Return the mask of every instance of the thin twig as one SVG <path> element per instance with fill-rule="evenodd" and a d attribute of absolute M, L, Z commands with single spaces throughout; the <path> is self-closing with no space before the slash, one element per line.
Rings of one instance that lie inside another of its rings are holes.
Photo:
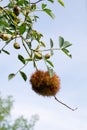
<path fill-rule="evenodd" d="M 36 4 L 44 0 L 39 0 L 30 4 Z"/>
<path fill-rule="evenodd" d="M 50 49 L 38 50 L 41 52 L 54 50 L 62 50 L 59 48 L 50 48 Z"/>
<path fill-rule="evenodd" d="M 15 74 L 16 76 L 26 65 L 30 62 L 25 62 L 27 63 L 23 65 Z"/>
<path fill-rule="evenodd" d="M 57 101 L 69 109 L 73 111 L 75 111 L 77 108 L 74 109 L 70 107 L 56 98 L 56 96 L 54 96 L 55 100 Z"/>
<path fill-rule="evenodd" d="M 4 50 L 3 49 L 8 45 L 6 44 L 1 48 L 0 52 Z"/>
<path fill-rule="evenodd" d="M 29 56 L 30 56 L 30 54 L 26 46 L 28 44 L 25 45 L 24 41 L 25 43 L 26 41 L 23 36 L 21 36 L 23 45 L 25 49 Z"/>

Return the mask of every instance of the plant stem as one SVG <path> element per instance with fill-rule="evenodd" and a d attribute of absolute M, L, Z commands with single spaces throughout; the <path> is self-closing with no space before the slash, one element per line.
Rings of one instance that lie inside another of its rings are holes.
<path fill-rule="evenodd" d="M 16 76 L 19 72 L 20 71 L 29 63 L 27 61 L 26 64 L 24 64 L 15 74 Z"/>
<path fill-rule="evenodd" d="M 45 1 L 43 0 L 39 0 L 30 4 L 36 4 L 42 1 Z"/>
<path fill-rule="evenodd" d="M 50 49 L 38 50 L 41 52 L 54 50 L 62 50 L 59 48 L 50 48 Z"/>
<path fill-rule="evenodd" d="M 73 111 L 75 111 L 77 108 L 74 109 L 70 107 L 56 98 L 56 96 L 54 96 L 55 100 L 63 105 L 69 109 Z"/>
<path fill-rule="evenodd" d="M 8 45 L 6 44 L 1 48 L 0 52 L 4 50 L 3 49 Z"/>
<path fill-rule="evenodd" d="M 26 42 L 26 40 L 22 37 L 24 36 L 21 36 L 23 45 L 25 49 L 29 56 L 30 56 L 30 54 L 24 42 Z"/>

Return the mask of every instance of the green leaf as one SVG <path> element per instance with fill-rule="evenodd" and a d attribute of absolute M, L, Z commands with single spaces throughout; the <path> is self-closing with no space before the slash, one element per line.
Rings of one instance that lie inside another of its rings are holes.
<path fill-rule="evenodd" d="M 46 47 L 45 43 L 41 41 L 40 42 L 41 46 Z"/>
<path fill-rule="evenodd" d="M 48 72 L 51 78 L 53 77 L 54 73 L 53 69 L 47 66 Z"/>
<path fill-rule="evenodd" d="M 8 28 L 10 27 L 6 27 L 5 29 L 7 33 L 8 34 L 13 35 L 13 32 Z"/>
<path fill-rule="evenodd" d="M 26 24 L 24 22 L 19 28 L 20 34 L 23 34 L 26 30 Z"/>
<path fill-rule="evenodd" d="M 4 119 L 4 116 L 1 116 L 0 114 L 0 121 L 1 123 Z M 2 128 L 1 127 L 1 129 L 2 129 Z"/>
<path fill-rule="evenodd" d="M 0 20 L 0 26 L 4 25 L 2 26 L 7 27 L 9 26 L 7 22 L 4 20 Z"/>
<path fill-rule="evenodd" d="M 32 4 L 31 6 L 31 10 L 34 11 L 36 10 L 36 4 Z"/>
<path fill-rule="evenodd" d="M 63 1 L 62 0 L 58 0 L 59 4 L 60 4 L 64 7 L 65 6 Z"/>
<path fill-rule="evenodd" d="M 49 2 L 54 3 L 54 0 L 48 0 Z"/>
<path fill-rule="evenodd" d="M 72 58 L 72 56 L 68 50 L 64 48 L 62 48 L 62 50 L 68 57 Z"/>
<path fill-rule="evenodd" d="M 27 80 L 27 76 L 26 75 L 23 71 L 19 71 L 21 76 L 24 80 L 25 82 Z"/>
<path fill-rule="evenodd" d="M 64 38 L 60 36 L 59 37 L 59 45 L 61 49 L 64 43 Z"/>
<path fill-rule="evenodd" d="M 50 47 L 53 48 L 53 41 L 50 37 Z"/>
<path fill-rule="evenodd" d="M 50 54 L 53 55 L 53 49 L 52 51 L 53 45 L 53 41 L 50 37 Z"/>
<path fill-rule="evenodd" d="M 54 67 L 53 63 L 51 61 L 46 59 L 46 61 L 50 66 Z"/>
<path fill-rule="evenodd" d="M 46 7 L 43 11 L 47 13 L 51 18 L 55 18 L 55 17 L 51 10 L 47 8 Z"/>
<path fill-rule="evenodd" d="M 9 55 L 11 54 L 6 50 L 2 49 L 3 52 Z"/>
<path fill-rule="evenodd" d="M 22 2 L 27 6 L 29 6 L 30 3 L 26 0 L 21 0 L 25 2 Z"/>
<path fill-rule="evenodd" d="M 43 3 L 42 3 L 42 9 L 46 9 L 44 8 L 48 5 Z"/>
<path fill-rule="evenodd" d="M 19 60 L 24 64 L 25 64 L 25 60 L 23 56 L 19 54 L 18 57 Z"/>
<path fill-rule="evenodd" d="M 63 48 L 66 48 L 72 45 L 70 42 L 66 41 L 64 41 Z"/>
<path fill-rule="evenodd" d="M 15 0 L 17 1 L 17 5 L 22 6 L 25 4 L 26 4 L 26 0 Z"/>
<path fill-rule="evenodd" d="M 9 80 L 10 80 L 16 76 L 14 75 L 16 74 L 13 73 L 9 74 L 8 79 Z"/>

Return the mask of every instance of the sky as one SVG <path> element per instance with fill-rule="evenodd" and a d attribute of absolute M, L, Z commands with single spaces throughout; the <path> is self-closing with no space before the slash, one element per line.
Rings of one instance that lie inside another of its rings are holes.
<path fill-rule="evenodd" d="M 72 43 L 73 44 L 69 49 L 72 55 L 72 59 L 68 58 L 66 55 L 59 51 L 60 52 L 55 52 L 55 54 L 52 59 L 53 64 L 54 62 L 55 70 L 56 74 L 60 77 L 61 81 L 61 87 L 60 91 L 56 96 L 57 98 L 73 108 L 78 107 L 78 109 L 77 110 L 73 112 L 57 102 L 53 97 L 43 97 L 38 95 L 31 89 L 31 85 L 28 80 L 27 82 L 24 82 L 22 78 L 18 75 L 13 79 L 10 81 L 8 81 L 8 74 L 12 72 L 16 72 L 18 68 L 23 65 L 16 58 L 17 54 L 12 49 L 11 56 L 8 56 L 4 54 L 0 54 L 0 92 L 1 92 L 3 96 L 12 95 L 14 100 L 15 100 L 14 105 L 12 112 L 12 116 L 15 118 L 21 115 L 23 115 L 27 118 L 29 119 L 31 115 L 38 114 L 39 116 L 39 121 L 36 123 L 35 130 L 69 130 L 86 130 L 87 128 L 87 102 L 86 104 L 87 96 L 87 42 L 87 1 L 85 0 L 64 0 L 65 6 L 65 8 L 61 7 L 56 1 L 54 5 L 49 4 L 49 5 L 52 9 L 55 15 L 55 19 L 53 20 L 45 14 L 41 13 L 43 14 L 38 13 L 39 17 L 40 15 L 40 20 L 36 23 L 35 28 L 39 30 L 40 32 L 44 34 L 44 42 L 49 43 L 50 36 L 52 38 L 55 44 L 54 46 L 57 47 L 59 43 L 58 42 L 58 37 L 60 36 L 64 37 L 64 39 Z M 30 79 L 31 74 L 35 71 L 32 65 L 32 63 L 31 63 L 26 67 L 25 71 L 29 76 Z M 44 70 L 46 69 L 42 62 L 41 61 L 38 65 L 39 68 Z M 6 1 L 3 0 L 3 4 L 6 4 Z M 7 48 L 10 49 L 12 48 Z"/>

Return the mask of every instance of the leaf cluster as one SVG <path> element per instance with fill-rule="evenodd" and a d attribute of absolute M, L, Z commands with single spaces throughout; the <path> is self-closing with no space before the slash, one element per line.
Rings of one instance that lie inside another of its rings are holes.
<path fill-rule="evenodd" d="M 73 45 L 69 42 L 68 41 L 64 41 L 64 38 L 60 36 L 59 39 L 59 44 L 60 48 L 65 54 L 71 58 L 72 58 L 72 56 L 67 48 Z"/>
<path fill-rule="evenodd" d="M 38 61 L 43 60 L 45 64 L 50 75 L 51 76 L 53 76 L 54 72 L 53 68 L 54 66 L 51 60 L 49 59 L 54 55 L 54 51 L 57 50 L 62 50 L 67 56 L 71 57 L 71 55 L 67 49 L 67 48 L 72 45 L 68 42 L 66 40 L 65 42 L 63 37 L 59 37 L 59 42 L 60 48 L 54 48 L 54 43 L 52 39 L 50 37 L 50 48 L 46 49 L 46 43 L 42 40 L 43 36 L 43 34 L 34 29 L 34 26 L 33 26 L 39 19 L 39 15 L 38 17 L 37 11 L 40 11 L 45 13 L 51 17 L 52 18 L 54 18 L 54 13 L 53 15 L 52 9 L 48 8 L 48 5 L 46 1 L 42 0 L 38 0 L 35 2 L 31 2 L 28 0 L 9 0 L 9 3 L 4 7 L 0 6 L 0 38 L 4 43 L 3 47 L 0 49 L 0 53 L 5 53 L 9 55 L 10 55 L 10 52 L 5 48 L 13 44 L 13 48 L 17 50 L 18 58 L 17 56 L 18 60 L 24 65 L 15 73 L 13 73 L 9 74 L 8 78 L 9 80 L 16 76 L 19 73 L 24 80 L 25 81 L 27 80 L 27 76 L 23 69 L 29 62 L 33 62 L 33 66 L 37 69 L 38 69 L 37 64 Z M 18 53 L 20 48 L 24 48 L 25 52 L 26 52 L 27 56 L 25 57 L 21 54 Z M 64 7 L 64 2 L 61 0 L 57 0 L 60 5 Z M 54 3 L 54 0 L 46 0 L 52 4 Z M 18 42 L 20 39 L 21 43 Z M 45 52 L 47 53 L 44 53 Z"/>
<path fill-rule="evenodd" d="M 30 120 L 29 122 L 26 118 L 25 118 L 22 116 L 21 116 L 16 119 L 12 121 L 11 120 L 11 110 L 13 105 L 13 101 L 12 96 L 8 96 L 7 98 L 2 98 L 1 93 L 0 95 L 0 130 L 20 130 L 18 129 L 23 130 L 32 130 L 34 127 L 37 120 L 38 122 L 39 117 L 38 119 L 38 115 L 33 115 Z"/>

